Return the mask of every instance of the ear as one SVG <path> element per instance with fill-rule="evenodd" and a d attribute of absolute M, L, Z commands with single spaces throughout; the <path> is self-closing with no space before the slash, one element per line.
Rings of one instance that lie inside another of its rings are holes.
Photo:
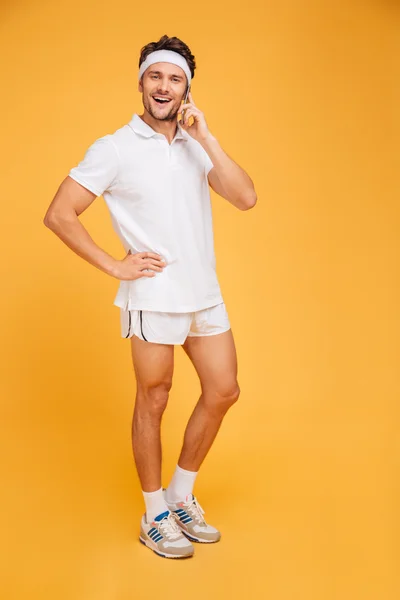
<path fill-rule="evenodd" d="M 138 90 L 141 94 L 143 91 L 142 78 L 141 78 L 138 83 Z"/>

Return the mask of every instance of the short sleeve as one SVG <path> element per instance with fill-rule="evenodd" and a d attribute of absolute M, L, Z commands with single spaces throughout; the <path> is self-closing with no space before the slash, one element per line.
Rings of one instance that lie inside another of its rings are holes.
<path fill-rule="evenodd" d="M 208 176 L 208 174 L 211 169 L 214 166 L 210 158 L 205 150 L 200 143 L 194 140 L 192 141 L 195 141 L 195 145 L 197 157 L 196 158 L 201 161 L 204 167 L 205 171 L 205 175 Z"/>
<path fill-rule="evenodd" d="M 207 177 L 209 172 L 214 166 L 214 165 L 211 160 L 207 153 L 207 152 L 204 151 L 205 157 L 204 156 L 205 166 L 206 175 Z"/>
<path fill-rule="evenodd" d="M 211 169 L 214 166 L 210 158 L 204 148 L 202 147 L 200 143 L 198 145 L 201 156 L 201 157 L 205 170 L 206 177 L 208 174 Z"/>
<path fill-rule="evenodd" d="M 72 168 L 68 174 L 70 177 L 89 190 L 99 196 L 110 187 L 116 178 L 118 173 L 118 157 L 117 150 L 108 135 L 97 139 L 87 150 L 83 159 L 76 166 Z"/>

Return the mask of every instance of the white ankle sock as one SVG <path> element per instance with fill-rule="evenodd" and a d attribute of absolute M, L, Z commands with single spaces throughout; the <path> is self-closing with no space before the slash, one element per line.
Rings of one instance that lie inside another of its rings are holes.
<path fill-rule="evenodd" d="M 193 488 L 198 471 L 190 471 L 183 469 L 178 465 L 177 465 L 174 473 L 166 492 L 166 500 L 171 503 L 174 503 L 180 501 L 184 501 L 187 499 L 187 495 L 193 493 Z"/>
<path fill-rule="evenodd" d="M 152 492 L 146 492 L 142 491 L 144 498 L 146 509 L 146 519 L 149 524 L 155 517 L 161 513 L 169 510 L 163 495 L 162 488 Z"/>

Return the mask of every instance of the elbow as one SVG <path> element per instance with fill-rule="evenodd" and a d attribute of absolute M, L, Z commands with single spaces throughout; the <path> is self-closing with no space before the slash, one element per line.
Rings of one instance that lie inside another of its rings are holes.
<path fill-rule="evenodd" d="M 241 206 L 241 210 L 245 211 L 250 209 L 254 207 L 256 205 L 257 201 L 257 196 L 254 190 L 252 193 L 248 194 L 242 199 Z"/>
<path fill-rule="evenodd" d="M 53 213 L 48 211 L 45 215 L 43 219 L 43 224 L 48 228 L 51 230 L 54 230 L 56 226 L 57 222 L 57 220 L 54 214 Z"/>
<path fill-rule="evenodd" d="M 43 219 L 43 223 L 47 228 L 51 229 L 52 227 L 52 219 L 51 217 L 47 212 Z"/>
<path fill-rule="evenodd" d="M 44 218 L 43 219 L 43 224 L 48 228 L 50 228 L 50 220 L 47 214 L 46 214 Z"/>

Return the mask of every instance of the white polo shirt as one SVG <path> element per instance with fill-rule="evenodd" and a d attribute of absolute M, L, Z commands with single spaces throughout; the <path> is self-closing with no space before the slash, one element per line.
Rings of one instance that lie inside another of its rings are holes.
<path fill-rule="evenodd" d="M 135 113 L 130 122 L 114 132 L 97 139 L 87 150 L 83 160 L 68 173 L 70 177 L 98 196 L 102 195 L 108 207 L 114 228 L 119 237 L 126 252 L 131 249 L 132 253 L 148 251 L 160 254 L 166 262 L 164 269 L 152 277 L 142 277 L 136 280 L 121 281 L 113 304 L 126 310 L 137 309 L 170 312 L 191 312 L 203 309 L 223 302 L 216 273 L 210 193 L 207 176 L 213 164 L 203 147 L 178 125 L 177 132 L 170 145 L 164 135 L 156 132 Z"/>

